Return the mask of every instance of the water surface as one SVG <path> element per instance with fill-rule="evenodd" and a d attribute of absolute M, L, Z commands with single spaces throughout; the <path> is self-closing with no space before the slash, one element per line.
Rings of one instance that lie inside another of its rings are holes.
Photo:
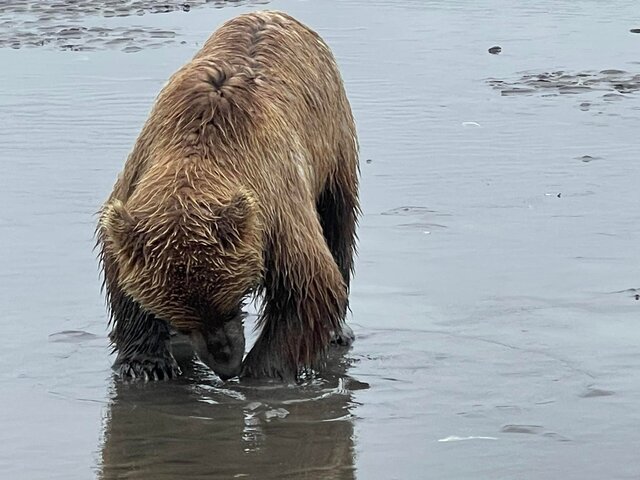
<path fill-rule="evenodd" d="M 46 11 L 28 0 L 0 7 L 0 228 L 0 323 L 4 331 L 0 352 L 0 470 L 3 478 L 37 479 L 136 478 L 448 479 L 633 478 L 640 477 L 640 328 L 638 324 L 640 206 L 638 156 L 640 40 L 635 2 L 545 1 L 525 6 L 503 1 L 341 0 L 314 1 L 271 1 L 267 7 L 287 10 L 316 29 L 335 50 L 354 109 L 362 147 L 360 254 L 353 286 L 351 322 L 359 339 L 345 356 L 335 355 L 323 375 L 300 386 L 222 383 L 197 364 L 180 381 L 128 386 L 113 380 L 92 237 L 96 210 L 108 194 L 158 91 L 172 72 L 189 59 L 218 24 L 239 13 L 266 6 L 252 2 L 168 2 L 165 14 L 152 9 L 153 2 L 120 2 L 120 14 L 111 15 L 109 4 L 82 0 L 74 10 L 60 2 Z M 493 45 L 502 47 L 500 55 L 487 52 Z"/>

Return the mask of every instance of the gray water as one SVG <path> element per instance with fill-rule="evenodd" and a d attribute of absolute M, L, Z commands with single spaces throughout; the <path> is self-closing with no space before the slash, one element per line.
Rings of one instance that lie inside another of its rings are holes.
<path fill-rule="evenodd" d="M 270 479 L 640 479 L 640 258 L 640 169 L 638 165 L 640 114 L 640 36 L 629 31 L 640 26 L 640 11 L 635 1 L 486 1 L 369 0 L 273 1 L 267 7 L 286 10 L 316 29 L 333 48 L 342 71 L 360 131 L 362 165 L 360 246 L 350 319 L 358 338 L 349 353 L 333 356 L 323 375 L 300 386 L 221 383 L 200 364 L 192 364 L 178 382 L 125 385 L 112 378 L 105 314 L 93 246 L 94 213 L 107 195 L 160 88 L 221 22 L 241 12 L 265 7 L 262 2 L 167 2 L 163 10 L 152 2 L 50 2 L 20 1 L 0 4 L 0 327 L 0 478 L 5 479 Z M 503 47 L 500 55 L 487 52 L 493 46 Z"/>

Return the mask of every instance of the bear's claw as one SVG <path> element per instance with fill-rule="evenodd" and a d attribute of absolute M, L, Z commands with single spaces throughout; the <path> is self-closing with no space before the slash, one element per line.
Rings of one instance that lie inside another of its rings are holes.
<path fill-rule="evenodd" d="M 141 380 L 145 382 L 163 380 L 175 379 L 181 374 L 181 370 L 174 358 L 148 358 L 150 359 L 125 361 L 118 364 L 114 365 L 114 369 L 123 380 L 130 381 Z"/>

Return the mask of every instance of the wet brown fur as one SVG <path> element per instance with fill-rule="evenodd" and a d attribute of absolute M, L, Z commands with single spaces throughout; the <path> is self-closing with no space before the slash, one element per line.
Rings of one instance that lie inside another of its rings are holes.
<path fill-rule="evenodd" d="M 314 364 L 344 320 L 355 247 L 358 179 L 357 142 L 353 119 L 336 63 L 328 47 L 318 35 L 288 15 L 276 11 L 244 14 L 229 21 L 213 34 L 193 59 L 173 75 L 161 93 L 100 215 L 97 236 L 117 350 L 141 348 L 118 340 L 118 328 L 131 338 L 133 330 L 144 330 L 151 316 L 162 319 L 180 331 L 189 332 L 207 322 L 223 322 L 237 313 L 244 298 L 254 293 L 263 296 L 259 338 L 244 362 L 244 375 L 289 378 Z"/>

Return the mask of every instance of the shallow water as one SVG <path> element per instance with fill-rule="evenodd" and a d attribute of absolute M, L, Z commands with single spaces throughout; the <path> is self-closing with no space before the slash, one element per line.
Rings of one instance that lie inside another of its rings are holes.
<path fill-rule="evenodd" d="M 0 477 L 25 479 L 206 478 L 407 479 L 411 478 L 564 479 L 635 478 L 640 477 L 640 356 L 639 297 L 640 171 L 637 167 L 640 64 L 636 2 L 544 1 L 526 7 L 503 1 L 344 0 L 290 1 L 269 2 L 270 7 L 289 11 L 319 31 L 336 52 L 357 119 L 362 148 L 362 216 L 360 251 L 352 295 L 352 323 L 358 339 L 346 356 L 335 355 L 323 376 L 297 387 L 220 382 L 196 364 L 179 381 L 127 386 L 113 380 L 93 244 L 94 213 L 107 195 L 160 87 L 225 18 L 262 6 L 247 2 L 190 2 L 165 2 L 170 13 L 154 14 L 152 2 L 123 2 L 144 14 L 104 15 L 104 3 L 81 1 L 72 10 L 61 1 L 49 18 L 30 1 L 4 3 L 0 12 L 0 138 L 0 313 L 0 365 Z M 75 48 L 66 48 L 61 30 L 72 30 Z M 500 55 L 487 52 L 494 45 L 502 48 Z"/>

